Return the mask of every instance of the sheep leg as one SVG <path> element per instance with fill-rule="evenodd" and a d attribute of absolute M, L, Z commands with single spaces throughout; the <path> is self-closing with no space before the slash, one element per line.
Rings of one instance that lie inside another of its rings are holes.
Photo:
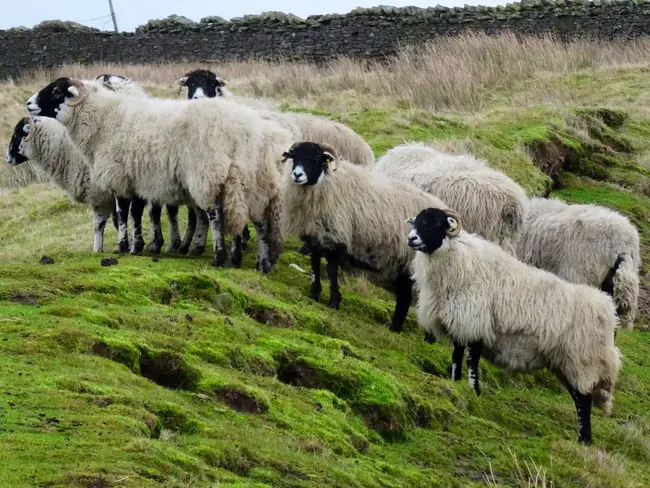
<path fill-rule="evenodd" d="M 320 298 L 322 290 L 321 281 L 321 254 L 320 249 L 316 246 L 310 246 L 311 252 L 311 269 L 312 273 L 310 291 L 310 298 L 318 302 Z M 309 246 L 308 242 L 309 241 L 305 240 L 305 245 Z"/>
<path fill-rule="evenodd" d="M 339 250 L 331 250 L 326 253 L 327 266 L 326 266 L 329 283 L 330 293 L 330 299 L 328 305 L 330 308 L 339 309 L 342 298 L 339 287 L 338 280 L 338 271 L 341 261 L 341 254 Z"/>
<path fill-rule="evenodd" d="M 151 203 L 149 211 L 151 230 L 151 241 L 144 250 L 151 253 L 159 254 L 164 244 L 164 240 L 162 232 L 161 221 L 162 206 L 157 204 Z"/>
<path fill-rule="evenodd" d="M 283 249 L 283 239 L 278 227 L 278 223 L 281 215 L 280 201 L 279 197 L 273 197 L 265 210 L 264 219 L 262 222 L 253 222 L 257 235 L 258 253 L 256 263 L 256 270 L 261 271 L 265 274 L 269 272 L 273 266 L 278 261 Z"/>
<path fill-rule="evenodd" d="M 131 216 L 134 222 L 133 237 L 131 252 L 134 255 L 140 255 L 144 248 L 144 241 L 142 233 L 142 216 L 147 203 L 146 201 L 138 197 L 133 197 L 131 204 Z"/>
<path fill-rule="evenodd" d="M 462 366 L 463 358 L 465 350 L 465 346 L 459 343 L 453 342 L 454 347 L 452 355 L 452 363 L 451 376 L 454 381 L 460 381 L 462 378 Z"/>
<path fill-rule="evenodd" d="M 242 250 L 246 250 L 248 247 L 248 241 L 249 243 L 251 237 L 249 228 L 247 224 L 244 228 L 242 234 L 242 244 L 241 246 Z"/>
<path fill-rule="evenodd" d="M 216 205 L 213 207 L 206 210 L 207 217 L 212 231 L 213 243 L 213 266 L 220 267 L 225 263 L 227 256 L 225 245 L 225 237 L 223 231 L 223 209 L 221 205 Z"/>
<path fill-rule="evenodd" d="M 483 345 L 481 341 L 470 343 L 468 349 L 467 360 L 468 374 L 469 386 L 475 390 L 477 396 L 480 396 L 479 373 L 479 363 Z"/>
<path fill-rule="evenodd" d="M 171 253 L 177 252 L 181 245 L 181 240 L 179 230 L 178 219 L 178 215 L 179 207 L 174 205 L 166 204 L 166 211 L 170 227 L 170 242 L 166 249 L 166 252 Z"/>
<path fill-rule="evenodd" d="M 305 255 L 309 255 L 311 251 L 311 249 L 309 243 L 309 242 L 304 239 L 303 238 L 303 243 L 302 247 L 298 250 L 299 253 Z"/>
<path fill-rule="evenodd" d="M 203 215 L 205 215 L 204 212 L 193 206 L 187 204 L 188 216 L 188 220 L 186 230 L 180 246 L 177 250 L 178 253 L 184 255 L 188 253 L 191 244 L 197 228 L 197 215 L 199 212 Z"/>
<path fill-rule="evenodd" d="M 209 228 L 209 220 L 206 212 L 199 208 L 195 208 L 197 218 L 196 225 L 196 230 L 193 238 L 194 242 L 189 252 L 190 255 L 195 256 L 200 256 L 204 253 L 206 245 L 208 228 Z M 188 225 L 188 233 L 189 231 L 189 223 Z M 187 231 L 186 236 L 187 238 Z"/>
<path fill-rule="evenodd" d="M 99 206 L 93 206 L 93 215 L 94 235 L 93 252 L 98 253 L 103 252 L 104 234 L 105 227 L 111 213 L 109 208 L 103 208 Z"/>
<path fill-rule="evenodd" d="M 264 273 L 268 273 L 271 267 L 270 256 L 270 246 L 268 240 L 268 226 L 267 222 L 254 222 L 253 224 L 256 230 L 257 236 L 257 244 L 258 250 L 256 262 L 256 270 Z"/>
<path fill-rule="evenodd" d="M 128 218 L 132 199 L 123 197 L 118 197 L 116 198 L 118 230 L 118 250 L 117 252 L 121 254 L 128 253 L 130 248 L 128 234 Z"/>
<path fill-rule="evenodd" d="M 405 273 L 399 273 L 395 282 L 396 294 L 396 304 L 393 316 L 389 326 L 390 330 L 397 333 L 401 332 L 412 301 L 412 285 L 413 283 L 409 275 Z"/>
<path fill-rule="evenodd" d="M 231 260 L 234 268 L 240 268 L 243 257 L 243 240 L 242 234 L 237 235 L 232 238 L 231 249 Z M 244 227 L 245 230 L 248 227 Z"/>
<path fill-rule="evenodd" d="M 591 422 L 592 394 L 582 394 L 567 383 L 567 388 L 575 403 L 577 415 L 579 433 L 578 442 L 587 445 L 591 445 L 592 441 Z"/>

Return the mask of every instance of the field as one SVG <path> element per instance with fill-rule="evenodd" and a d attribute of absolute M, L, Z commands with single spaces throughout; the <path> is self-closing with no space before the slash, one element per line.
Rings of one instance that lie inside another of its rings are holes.
<path fill-rule="evenodd" d="M 301 110 L 330 116 L 347 124 L 366 138 L 377 156 L 405 140 L 427 141 L 448 151 L 471 151 L 516 180 L 531 195 L 552 195 L 570 202 L 599 203 L 628 215 L 641 233 L 643 250 L 641 313 L 634 331 L 620 331 L 616 340 L 625 358 L 612 416 L 593 414 L 594 446 L 578 446 L 574 406 L 568 394 L 549 372 L 515 376 L 482 363 L 483 393 L 478 399 L 465 382 L 449 381 L 450 344 L 427 344 L 411 310 L 404 334 L 396 335 L 385 328 L 394 304 L 392 296 L 360 277 L 344 280 L 342 309 L 337 313 L 307 298 L 310 278 L 289 266 L 292 262 L 308 270 L 308 259 L 298 253 L 299 241 L 290 240 L 278 266 L 266 277 L 253 271 L 254 253 L 250 250 L 241 269 L 213 269 L 207 252 L 200 260 L 173 256 L 117 256 L 118 266 L 100 267 L 101 256 L 91 254 L 91 211 L 70 201 L 33 168 L 0 167 L 0 257 L 0 487 L 431 487 L 509 486 L 526 487 L 650 487 L 650 334 L 648 286 L 650 235 L 650 42 L 561 44 L 553 40 L 472 35 L 407 49 L 383 65 L 340 59 L 328 65 L 240 62 L 208 66 L 229 81 L 232 93 L 277 99 L 285 110 Z M 156 96 L 183 97 L 172 83 L 195 65 L 99 66 L 65 66 L 55 72 L 30 73 L 0 85 L 0 147 L 5 147 L 30 95 L 59 74 L 85 78 L 108 72 L 132 76 Z M 55 259 L 51 266 L 38 263 L 44 254 Z M 116 238 L 111 228 L 106 234 L 109 250 Z"/>

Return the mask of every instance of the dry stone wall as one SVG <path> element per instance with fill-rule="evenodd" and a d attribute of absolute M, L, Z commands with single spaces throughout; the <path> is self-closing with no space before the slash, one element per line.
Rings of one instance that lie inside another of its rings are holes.
<path fill-rule="evenodd" d="M 325 62 L 338 54 L 371 59 L 393 54 L 400 44 L 418 44 L 442 35 L 452 35 L 471 30 L 493 34 L 508 30 L 523 35 L 553 34 L 563 38 L 628 39 L 650 34 L 650 0 L 526 0 L 501 7 L 459 7 L 404 8 L 382 7 L 355 10 L 345 15 L 322 15 L 301 19 L 296 16 L 273 12 L 228 20 L 218 17 L 207 17 L 198 22 L 175 16 L 150 22 L 138 28 L 135 33 L 115 33 L 91 29 L 71 22 L 47 21 L 32 29 L 16 28 L 0 32 L 0 79 L 36 68 L 47 68 L 70 62 L 89 63 L 97 61 L 133 63 L 186 60 L 197 61 L 251 58 L 272 59 L 278 57 Z"/>

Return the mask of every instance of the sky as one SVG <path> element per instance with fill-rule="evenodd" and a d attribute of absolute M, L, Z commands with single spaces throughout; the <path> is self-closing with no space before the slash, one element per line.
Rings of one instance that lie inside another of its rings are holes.
<path fill-rule="evenodd" d="M 395 6 L 410 6 L 427 7 L 439 4 L 451 7 L 467 4 L 496 5 L 505 4 L 507 0 L 438 0 L 434 1 L 364 0 L 330 0 L 326 2 L 302 0 L 241 0 L 237 1 L 193 0 L 113 0 L 119 31 L 130 31 L 152 19 L 161 19 L 173 14 L 182 15 L 198 22 L 203 16 L 216 15 L 229 19 L 235 17 L 267 11 L 280 11 L 297 15 L 303 18 L 314 14 L 337 13 L 346 13 L 357 7 L 373 7 L 379 4 L 389 4 Z M 15 1 L 1 3 L 0 30 L 19 26 L 32 27 L 44 20 L 70 20 L 101 29 L 112 30 L 112 25 L 109 13 L 108 0 L 30 0 L 25 4 Z"/>

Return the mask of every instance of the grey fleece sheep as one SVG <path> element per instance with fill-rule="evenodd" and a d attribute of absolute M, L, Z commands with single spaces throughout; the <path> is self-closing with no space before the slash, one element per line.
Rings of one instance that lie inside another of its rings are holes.
<path fill-rule="evenodd" d="M 636 316 L 639 290 L 638 270 L 640 263 L 639 236 L 636 229 L 627 218 L 612 210 L 597 205 L 570 205 L 556 199 L 533 198 L 530 202 L 530 210 L 517 246 L 517 257 L 527 264 L 549 271 L 570 282 L 585 284 L 599 288 L 612 296 L 623 326 L 632 327 Z"/>
<path fill-rule="evenodd" d="M 612 393 L 621 364 L 620 353 L 613 343 L 618 322 L 613 301 L 603 292 L 588 286 L 566 282 L 551 273 L 524 264 L 495 244 L 461 230 L 461 223 L 456 212 L 433 207 L 424 209 L 411 221 L 413 228 L 408 237 L 408 247 L 418 251 L 413 261 L 413 276 L 418 293 L 417 311 L 420 324 L 438 336 L 446 332 L 454 342 L 454 379 L 459 379 L 463 349 L 469 347 L 468 360 L 470 385 L 479 394 L 478 367 L 481 354 L 498 365 L 514 371 L 528 371 L 545 367 L 555 373 L 570 392 L 577 410 L 580 442 L 591 444 L 591 403 L 610 412 L 613 399 Z"/>
<path fill-rule="evenodd" d="M 504 249 L 514 255 L 515 247 L 525 219 L 528 205 L 528 199 L 523 189 L 503 173 L 487 167 L 484 162 L 469 155 L 454 155 L 443 153 L 419 143 L 408 143 L 393 148 L 377 161 L 373 169 L 394 178 L 411 183 L 423 190 L 442 199 L 462 216 L 464 224 L 468 230 L 498 244 Z"/>
<path fill-rule="evenodd" d="M 86 159 L 70 139 L 64 127 L 53 119 L 42 117 L 25 117 L 19 121 L 15 128 L 7 153 L 7 162 L 13 167 L 29 160 L 40 166 L 53 182 L 66 191 L 70 199 L 77 202 L 90 204 L 93 209 L 94 239 L 93 252 L 103 252 L 104 231 L 107 220 L 112 214 L 115 218 L 115 199 L 112 193 L 103 191 L 92 183 Z"/>
<path fill-rule="evenodd" d="M 286 165 L 283 192 L 283 229 L 287 235 L 294 235 L 310 243 L 313 279 L 309 296 L 318 301 L 321 293 L 320 274 L 321 255 L 325 255 L 330 286 L 330 307 L 338 309 L 342 298 L 338 286 L 337 268 L 348 265 L 377 273 L 383 283 L 387 282 L 394 287 L 396 294 L 396 305 L 390 326 L 392 331 L 400 332 L 412 300 L 409 265 L 414 253 L 402 244 L 406 234 L 403 220 L 423 207 L 443 204 L 440 200 L 408 184 L 338 159 L 333 149 L 313 142 L 295 143 L 283 156 L 292 162 Z"/>

